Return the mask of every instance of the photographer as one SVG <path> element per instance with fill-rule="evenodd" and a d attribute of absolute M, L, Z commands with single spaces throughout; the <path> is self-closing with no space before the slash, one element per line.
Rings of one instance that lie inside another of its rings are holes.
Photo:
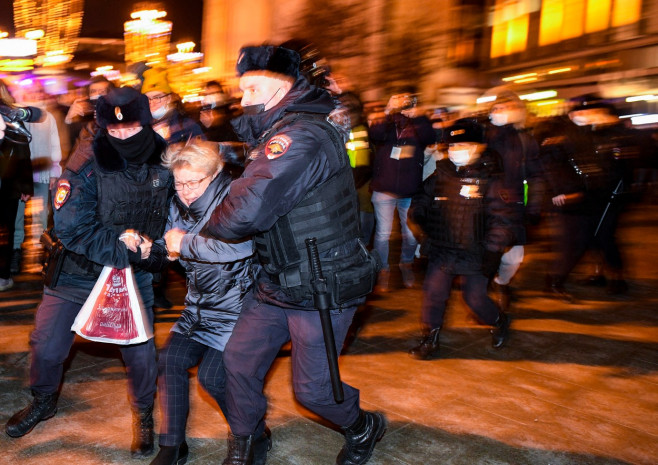
<path fill-rule="evenodd" d="M 116 86 L 103 76 L 96 76 L 91 81 L 87 88 L 88 96 L 85 98 L 75 100 L 69 108 L 64 121 L 69 127 L 70 147 L 73 148 L 82 130 L 90 123 L 94 122 L 94 110 L 96 102 L 100 96 L 107 95 L 110 89 Z M 93 133 L 97 132 L 94 129 Z"/>
<path fill-rule="evenodd" d="M 402 240 L 402 250 L 399 265 L 404 286 L 408 288 L 413 287 L 415 283 L 412 267 L 417 241 L 407 223 L 407 215 L 412 196 L 421 188 L 424 159 L 424 151 L 427 145 L 435 144 L 435 133 L 428 118 L 418 112 L 415 90 L 408 88 L 390 97 L 385 110 L 385 117 L 374 121 L 369 130 L 370 141 L 376 148 L 373 162 L 372 197 L 376 221 L 374 245 L 382 260 L 382 269 L 379 273 L 377 288 L 379 292 L 388 292 L 390 271 L 388 261 L 389 243 L 395 210 L 397 209 L 401 226 Z"/>
<path fill-rule="evenodd" d="M 0 292 L 10 289 L 14 285 L 10 272 L 16 217 L 20 201 L 27 201 L 33 193 L 32 167 L 27 137 L 22 134 L 17 134 L 10 130 L 1 116 L 0 118 L 0 196 L 3 200 L 0 204 Z M 0 80 L 0 105 L 7 107 L 13 106 L 14 101 L 4 83 Z"/>

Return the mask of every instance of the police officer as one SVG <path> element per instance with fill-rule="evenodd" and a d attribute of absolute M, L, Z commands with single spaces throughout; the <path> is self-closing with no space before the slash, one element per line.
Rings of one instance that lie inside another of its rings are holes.
<path fill-rule="evenodd" d="M 255 292 L 246 303 L 225 350 L 225 364 L 227 372 L 227 419 L 231 429 L 228 440 L 228 455 L 223 465 L 265 464 L 268 444 L 264 420 L 267 404 L 263 391 L 265 377 L 282 344 L 292 340 L 292 382 L 297 399 L 308 409 L 344 429 L 346 441 L 335 462 L 341 465 L 365 464 L 369 460 L 376 443 L 384 434 L 387 423 L 383 414 L 363 411 L 359 405 L 359 391 L 343 382 L 344 402 L 338 403 L 334 398 L 320 319 L 313 303 L 313 290 L 305 239 L 316 237 L 321 265 L 331 293 L 331 319 L 337 350 L 341 347 L 357 307 L 372 288 L 377 268 L 359 238 L 358 202 L 352 175 L 342 136 L 326 118 L 336 106 L 327 91 L 310 85 L 299 72 L 299 53 L 283 47 L 265 45 L 242 48 L 237 64 L 244 114 L 235 121 L 236 133 L 250 146 L 250 160 L 242 177 L 232 183 L 229 194 L 216 209 L 206 227 L 212 235 L 227 240 L 253 235 L 263 270 L 259 277 Z M 337 276 L 351 274 L 356 285 L 342 286 Z"/>
<path fill-rule="evenodd" d="M 30 385 L 34 398 L 28 406 L 14 415 L 6 424 L 6 433 L 12 437 L 20 437 L 30 432 L 36 424 L 55 415 L 57 408 L 58 389 L 62 379 L 63 366 L 74 340 L 71 326 L 104 266 L 123 268 L 132 265 L 142 301 L 153 325 L 151 273 L 139 269 L 139 264 L 150 252 L 150 242 L 128 244 L 121 241 L 119 236 L 129 230 L 151 239 L 159 238 L 164 230 L 169 202 L 173 193 L 171 174 L 160 163 L 165 141 L 153 131 L 147 97 L 132 88 L 118 88 L 99 98 L 96 107 L 96 117 L 100 128 L 91 146 L 84 144 L 71 155 L 53 196 L 54 230 L 65 249 L 60 273 L 56 280 L 45 283 L 43 299 L 35 315 L 35 328 L 31 336 Z M 134 422 L 132 455 L 137 458 L 149 455 L 153 450 L 153 404 L 156 387 L 157 366 L 154 340 L 120 347 L 129 380 L 129 390 Z"/>

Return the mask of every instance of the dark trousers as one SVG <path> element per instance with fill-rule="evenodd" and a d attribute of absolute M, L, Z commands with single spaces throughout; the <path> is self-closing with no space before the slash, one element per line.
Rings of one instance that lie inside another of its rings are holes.
<path fill-rule="evenodd" d="M 256 301 L 253 295 L 248 297 L 224 352 L 224 359 L 227 375 L 227 417 L 232 433 L 239 436 L 261 435 L 265 427 L 263 419 L 267 408 L 267 400 L 263 392 L 265 377 L 282 345 L 290 340 L 292 344 L 291 358 L 293 387 L 297 400 L 311 411 L 341 427 L 350 426 L 356 421 L 359 411 L 359 391 L 343 382 L 344 402 L 337 404 L 334 400 L 319 313 L 315 311 L 292 310 Z M 337 352 L 341 348 L 355 312 L 356 306 L 340 311 L 332 311 L 332 320 Z"/>
<path fill-rule="evenodd" d="M 222 352 L 196 341 L 176 332 L 171 332 L 167 343 L 159 355 L 159 367 L 158 386 L 162 416 L 159 440 L 159 445 L 170 446 L 179 446 L 185 438 L 186 423 L 189 410 L 189 369 L 199 364 L 198 378 L 201 385 L 215 400 L 226 417 L 226 403 L 225 372 Z"/>
<path fill-rule="evenodd" d="M 16 216 L 19 203 L 18 199 L 9 198 L 6 196 L 0 200 L 0 278 L 6 279 L 10 278 L 11 258 L 12 258 Z"/>
<path fill-rule="evenodd" d="M 620 216 L 626 204 L 621 201 L 615 201 L 610 203 L 608 210 L 603 212 L 594 218 L 595 223 L 592 225 L 596 234 L 594 237 L 593 249 L 600 250 L 604 261 L 611 271 L 622 272 L 623 264 L 622 258 L 616 237 L 616 232 Z"/>
<path fill-rule="evenodd" d="M 581 214 L 559 213 L 554 216 L 555 224 L 555 236 L 553 240 L 553 253 L 554 257 L 548 273 L 552 278 L 553 284 L 562 285 L 570 273 L 588 248 L 592 241 L 594 231 L 592 227 L 593 220 L 591 215 Z"/>
<path fill-rule="evenodd" d="M 423 285 L 423 299 L 421 319 L 422 324 L 429 329 L 440 328 L 443 324 L 447 301 L 451 294 L 452 284 L 455 275 L 442 270 L 439 261 L 429 260 Z M 483 323 L 494 326 L 499 315 L 499 310 L 495 303 L 489 298 L 487 291 L 488 279 L 484 275 L 475 274 L 473 275 L 462 275 L 462 294 L 465 302 L 478 316 Z"/>
<path fill-rule="evenodd" d="M 52 295 L 44 294 L 35 316 L 35 327 L 30 338 L 31 351 L 30 386 L 35 393 L 50 394 L 57 392 L 62 379 L 64 363 L 68 356 L 76 334 L 71 331 L 71 327 L 82 305 Z M 153 338 L 143 343 L 119 347 L 127 371 L 130 397 L 133 408 L 144 408 L 153 404 L 156 389 L 157 371 L 155 346 Z M 148 313 L 152 320 L 152 309 Z"/>

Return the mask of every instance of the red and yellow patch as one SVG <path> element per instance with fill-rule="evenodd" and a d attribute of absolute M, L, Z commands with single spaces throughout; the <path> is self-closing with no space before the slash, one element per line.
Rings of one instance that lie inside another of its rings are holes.
<path fill-rule="evenodd" d="M 292 143 L 291 138 L 286 135 L 279 134 L 273 137 L 268 141 L 265 148 L 265 152 L 268 159 L 275 159 L 281 156 L 287 152 Z"/>
<path fill-rule="evenodd" d="M 65 180 L 60 180 L 53 200 L 55 209 L 59 210 L 64 203 L 69 199 L 71 187 L 69 182 Z"/>

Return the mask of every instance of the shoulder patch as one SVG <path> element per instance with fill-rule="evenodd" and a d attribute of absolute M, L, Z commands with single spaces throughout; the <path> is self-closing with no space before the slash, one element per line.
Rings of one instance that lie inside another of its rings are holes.
<path fill-rule="evenodd" d="M 284 134 L 278 134 L 271 138 L 266 144 L 265 149 L 265 153 L 268 159 L 275 159 L 281 156 L 287 152 L 292 143 L 292 139 L 288 136 Z"/>
<path fill-rule="evenodd" d="M 55 209 L 59 210 L 69 198 L 71 188 L 70 183 L 66 180 L 60 180 L 53 200 Z"/>

